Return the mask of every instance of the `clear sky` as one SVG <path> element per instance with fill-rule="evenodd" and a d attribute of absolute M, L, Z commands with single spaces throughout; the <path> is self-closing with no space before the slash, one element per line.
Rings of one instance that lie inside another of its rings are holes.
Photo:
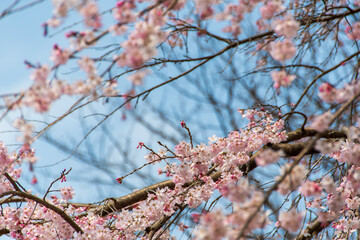
<path fill-rule="evenodd" d="M 31 83 L 29 77 L 29 71 L 24 64 L 25 59 L 35 62 L 43 62 L 49 60 L 49 50 L 51 49 L 52 43 L 42 35 L 42 31 L 41 24 L 47 20 L 51 13 L 49 1 L 44 2 L 23 11 L 7 15 L 4 18 L 0 19 L 0 29 L 2 33 L 0 40 L 0 51 L 2 56 L 0 58 L 0 70 L 1 74 L 0 83 L 2 86 L 0 89 L 0 94 L 8 93 L 12 91 L 16 92 L 23 89 Z M 2 4 L 0 4 L 1 10 L 12 1 L 2 1 Z"/>

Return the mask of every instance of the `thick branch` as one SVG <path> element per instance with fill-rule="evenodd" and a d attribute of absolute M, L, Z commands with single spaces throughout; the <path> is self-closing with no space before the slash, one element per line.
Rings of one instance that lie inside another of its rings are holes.
<path fill-rule="evenodd" d="M 314 238 L 312 237 L 316 237 L 323 229 L 327 227 L 329 223 L 322 224 L 322 223 L 316 220 L 312 222 L 306 227 L 306 229 L 302 231 L 296 239 L 297 240 L 309 240 Z"/>
<path fill-rule="evenodd" d="M 287 143 L 301 139 L 305 137 L 315 136 L 317 132 L 316 130 L 309 128 L 305 128 L 305 130 L 303 132 L 300 128 L 296 130 L 288 133 L 287 134 L 287 139 L 281 143 Z M 334 130 L 330 129 L 325 131 L 320 134 L 320 138 L 345 138 L 347 137 L 346 132 L 343 128 L 343 130 Z"/>
<path fill-rule="evenodd" d="M 10 232 L 8 229 L 0 229 L 0 236 L 7 234 L 11 233 Z"/>
<path fill-rule="evenodd" d="M 167 187 L 174 190 L 175 184 L 171 180 L 167 180 L 147 187 L 122 197 L 116 198 L 108 199 L 104 205 L 100 206 L 98 210 L 94 211 L 101 216 L 105 216 L 109 214 L 130 206 L 136 203 L 147 199 L 148 193 L 160 189 Z M 289 143 L 287 142 L 298 140 L 307 137 L 314 136 L 318 133 L 315 130 L 306 128 L 304 132 L 299 129 L 288 133 L 288 139 L 282 143 L 278 144 L 264 146 L 266 147 L 270 147 L 275 150 L 283 150 L 287 157 L 297 156 L 306 146 L 307 143 L 303 142 L 293 143 Z M 246 175 L 250 172 L 257 167 L 255 160 L 255 158 L 260 151 L 256 152 L 247 163 L 239 166 L 240 170 Z M 328 130 L 320 134 L 320 138 L 346 138 L 345 130 Z M 217 171 L 210 175 L 214 181 L 218 180 L 221 176 L 221 172 Z M 311 154 L 318 153 L 315 149 L 311 148 L 307 154 Z M 193 182 L 183 185 L 186 187 L 195 183 Z"/>
<path fill-rule="evenodd" d="M 54 205 L 47 202 L 42 199 L 35 196 L 31 194 L 25 192 L 13 191 L 9 191 L 1 194 L 0 193 L 0 198 L 10 195 L 17 196 L 32 200 L 46 207 L 47 208 L 52 210 L 61 216 L 73 229 L 77 232 L 83 233 L 82 229 L 72 220 L 70 216 L 69 216 L 62 210 Z"/>

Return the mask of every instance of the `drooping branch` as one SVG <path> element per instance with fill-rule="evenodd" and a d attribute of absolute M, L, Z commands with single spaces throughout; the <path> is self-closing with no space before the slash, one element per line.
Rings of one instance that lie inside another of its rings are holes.
<path fill-rule="evenodd" d="M 16 191 L 10 191 L 0 194 L 0 198 L 11 195 L 14 196 L 22 197 L 27 199 L 32 200 L 44 206 L 49 209 L 50 209 L 60 215 L 75 231 L 79 233 L 83 233 L 83 230 L 74 222 L 70 216 L 69 216 L 62 210 L 56 206 L 44 200 L 29 193 Z"/>

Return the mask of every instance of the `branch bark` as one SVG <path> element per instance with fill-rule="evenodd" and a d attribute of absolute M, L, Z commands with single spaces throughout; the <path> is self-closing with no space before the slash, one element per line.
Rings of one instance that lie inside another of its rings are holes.
<path fill-rule="evenodd" d="M 75 231 L 82 234 L 83 232 L 81 228 L 74 222 L 70 216 L 69 216 L 62 210 L 56 206 L 48 202 L 44 201 L 44 200 L 33 195 L 29 193 L 16 191 L 9 191 L 1 194 L 0 193 L 0 198 L 10 195 L 21 197 L 32 200 L 50 209 L 60 215 Z M 0 230 L 0 232 L 2 231 L 6 231 L 4 230 Z"/>
<path fill-rule="evenodd" d="M 149 192 L 153 192 L 157 189 L 161 189 L 167 187 L 174 190 L 175 184 L 171 180 L 167 180 L 162 182 L 158 183 L 152 185 L 124 196 L 123 197 L 107 199 L 105 204 L 100 206 L 95 212 L 97 214 L 101 216 L 105 216 L 114 212 L 121 211 L 121 209 L 132 206 L 134 204 L 141 201 L 146 200 Z M 318 132 L 313 129 L 306 128 L 304 131 L 298 129 L 287 134 L 288 137 L 286 141 L 278 144 L 270 144 L 263 147 L 266 148 L 270 147 L 275 150 L 283 150 L 287 157 L 297 156 L 304 148 L 306 148 L 307 142 L 302 142 L 290 143 L 288 142 L 299 140 L 303 138 L 308 137 L 315 136 Z M 320 138 L 346 138 L 346 130 L 328 130 L 319 134 Z M 255 157 L 261 152 L 259 151 L 254 154 L 246 164 L 239 166 L 240 170 L 246 175 L 257 167 L 255 160 Z M 218 180 L 221 176 L 221 172 L 217 171 L 210 175 L 214 181 Z M 312 154 L 319 153 L 314 148 L 311 148 L 307 154 Z M 195 182 L 191 182 L 184 185 L 184 187 L 189 186 Z M 198 184 L 201 184 L 200 180 Z"/>

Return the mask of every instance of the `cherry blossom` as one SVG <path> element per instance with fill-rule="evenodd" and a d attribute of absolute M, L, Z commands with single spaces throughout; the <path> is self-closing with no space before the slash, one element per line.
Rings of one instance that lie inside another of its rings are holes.
<path fill-rule="evenodd" d="M 285 229 L 291 232 L 297 232 L 301 226 L 302 225 L 303 215 L 302 213 L 297 212 L 297 210 L 296 209 L 292 209 L 288 211 L 287 212 L 283 211 L 280 213 L 279 218 L 280 226 Z"/>
<path fill-rule="evenodd" d="M 314 129 L 319 132 L 321 132 L 329 128 L 330 127 L 329 125 L 331 118 L 332 115 L 331 112 L 327 112 L 323 114 L 318 116 L 314 119 L 310 125 L 310 127 Z"/>
<path fill-rule="evenodd" d="M 275 32 L 277 34 L 280 36 L 283 36 L 287 38 L 291 38 L 296 36 L 298 32 L 300 24 L 294 19 L 292 15 L 288 15 L 283 19 L 277 19 L 272 22 L 272 25 Z"/>
<path fill-rule="evenodd" d="M 100 18 L 98 11 L 98 8 L 95 2 L 90 2 L 81 8 L 80 13 L 83 15 L 85 24 L 90 27 L 96 28 L 100 28 L 102 26 Z"/>
<path fill-rule="evenodd" d="M 356 166 L 360 166 L 360 146 L 352 141 L 347 141 L 343 143 L 340 148 L 339 155 L 333 157 L 335 158 L 340 162 L 345 162 L 353 164 Z"/>
<path fill-rule="evenodd" d="M 293 58 L 296 53 L 297 50 L 294 45 L 290 40 L 286 39 L 287 40 L 272 42 L 270 45 L 271 49 L 270 50 L 270 54 L 274 59 L 278 61 L 283 62 L 292 58 Z"/>
<path fill-rule="evenodd" d="M 18 139 L 20 142 L 24 142 L 27 144 L 31 144 L 33 131 L 34 127 L 33 124 L 29 123 L 27 123 L 24 119 L 18 118 L 20 119 L 15 120 L 13 124 L 14 127 L 18 129 L 22 134 L 22 136 Z"/>
<path fill-rule="evenodd" d="M 146 61 L 155 56 L 157 52 L 156 45 L 165 39 L 166 33 L 160 29 L 163 23 L 164 25 L 164 19 L 161 15 L 161 12 L 153 12 L 148 21 L 144 21 L 136 23 L 135 29 L 129 36 L 129 40 L 122 43 L 122 47 L 124 48 L 124 52 L 119 56 L 114 56 L 117 60 L 117 64 L 120 66 L 125 66 L 138 67 L 145 63 Z"/>
<path fill-rule="evenodd" d="M 359 40 L 360 38 L 360 22 L 356 22 L 351 25 L 352 26 L 347 26 L 345 30 L 347 37 L 352 40 Z"/>
<path fill-rule="evenodd" d="M 325 82 L 320 85 L 318 91 L 319 89 L 319 96 L 323 101 L 328 102 L 335 102 L 336 100 L 336 95 L 337 97 L 336 91 L 337 93 L 336 88 L 329 83 Z"/>
<path fill-rule="evenodd" d="M 197 239 L 212 239 L 216 240 L 219 239 L 219 240 L 224 238 L 225 237 L 227 232 L 227 228 L 225 224 L 225 220 L 226 220 L 221 211 L 217 210 L 219 211 L 216 211 L 205 214 L 201 217 L 202 227 L 197 230 L 196 229 L 195 235 Z"/>
<path fill-rule="evenodd" d="M 317 150 L 323 154 L 327 154 L 336 152 L 340 151 L 341 145 L 344 143 L 341 141 L 337 141 L 319 140 L 316 142 L 315 149 Z"/>
<path fill-rule="evenodd" d="M 71 54 L 70 50 L 66 49 L 62 49 L 57 45 L 55 44 L 53 48 L 52 55 L 50 59 L 54 62 L 54 65 L 57 66 L 61 65 L 66 64 L 66 63 L 71 55 Z"/>
<path fill-rule="evenodd" d="M 286 87 L 290 86 L 292 82 L 296 77 L 295 75 L 289 75 L 283 70 L 281 71 L 272 71 L 271 74 L 272 78 L 274 82 L 274 88 L 277 89 L 281 87 L 281 86 Z"/>
<path fill-rule="evenodd" d="M 344 84 L 346 85 L 342 88 L 337 90 L 336 93 L 336 101 L 340 103 L 341 103 L 345 102 L 349 100 L 353 97 L 360 92 L 360 81 L 355 81 L 349 84 Z"/>
<path fill-rule="evenodd" d="M 97 72 L 94 61 L 88 57 L 84 56 L 78 61 L 78 63 L 79 67 L 89 76 L 95 75 Z"/>
<path fill-rule="evenodd" d="M 70 40 L 71 46 L 71 48 L 76 50 L 79 51 L 82 49 L 89 47 L 95 44 L 94 38 L 95 40 L 95 35 L 93 31 L 85 30 L 86 31 L 79 32 L 75 32 L 73 31 L 68 33 L 67 36 Z"/>
<path fill-rule="evenodd" d="M 266 165 L 271 164 L 279 160 L 284 154 L 281 150 L 279 151 L 275 151 L 271 149 L 267 149 L 263 151 L 256 157 L 255 161 L 256 160 L 257 165 L 261 166 L 265 166 Z"/>
<path fill-rule="evenodd" d="M 213 7 L 218 1 L 216 0 L 197 0 L 199 1 L 195 1 L 198 12 L 199 11 L 201 19 L 205 19 L 213 15 L 214 12 Z"/>
<path fill-rule="evenodd" d="M 62 198 L 66 200 L 70 200 L 74 197 L 74 193 L 75 194 L 73 189 L 71 188 L 73 187 L 65 187 L 60 190 Z"/>
<path fill-rule="evenodd" d="M 30 77 L 35 83 L 35 84 L 39 86 L 44 85 L 46 84 L 48 76 L 50 72 L 50 69 L 48 65 L 44 65 L 35 69 L 32 73 Z"/>
<path fill-rule="evenodd" d="M 307 180 L 301 185 L 298 191 L 304 196 L 307 197 L 313 196 L 317 196 L 322 194 L 322 189 L 320 185 L 314 182 Z"/>
<path fill-rule="evenodd" d="M 143 84 L 143 79 L 148 75 L 150 71 L 138 71 L 133 74 L 131 74 L 128 78 L 134 85 L 138 86 Z"/>
<path fill-rule="evenodd" d="M 269 1 L 263 6 L 260 9 L 261 16 L 265 19 L 270 19 L 277 13 L 278 13 L 284 9 L 286 7 L 282 6 L 282 5 L 281 1 L 277 0 L 272 0 L 274 1 Z"/>

